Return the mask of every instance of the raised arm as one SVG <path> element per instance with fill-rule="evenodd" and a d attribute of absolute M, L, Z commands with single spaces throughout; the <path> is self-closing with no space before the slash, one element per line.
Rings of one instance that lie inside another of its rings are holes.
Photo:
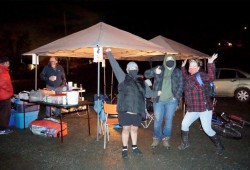
<path fill-rule="evenodd" d="M 182 61 L 181 69 L 184 80 L 185 81 L 186 77 L 187 79 L 188 74 L 186 69 L 185 66 L 187 62 L 187 59 L 183 60 L 185 61 Z"/>
<path fill-rule="evenodd" d="M 144 76 L 149 79 L 155 77 L 156 74 L 161 74 L 162 70 L 161 72 L 161 66 L 158 66 L 147 70 L 144 72 Z"/>
<path fill-rule="evenodd" d="M 146 92 L 145 97 L 148 98 L 155 98 L 161 94 L 161 91 L 155 91 L 150 88 L 151 85 L 152 87 L 152 83 L 148 78 L 146 81 L 145 79 L 145 84 Z"/>
<path fill-rule="evenodd" d="M 116 61 L 111 52 L 111 50 L 109 47 L 106 51 L 107 55 L 109 59 L 109 61 L 113 70 L 115 75 L 118 82 L 119 83 L 123 82 L 125 79 L 125 75 L 126 75 L 122 69 L 121 68 L 118 62 Z"/>
<path fill-rule="evenodd" d="M 209 81 L 214 81 L 215 79 L 215 67 L 214 60 L 217 59 L 218 55 L 219 54 L 215 53 L 211 56 L 213 57 L 208 58 L 208 65 L 207 65 Z"/>

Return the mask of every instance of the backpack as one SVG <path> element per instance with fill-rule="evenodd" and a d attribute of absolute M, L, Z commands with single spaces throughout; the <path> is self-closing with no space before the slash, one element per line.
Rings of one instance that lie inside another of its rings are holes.
<path fill-rule="evenodd" d="M 209 85 L 209 89 L 206 91 L 208 91 L 210 96 L 213 97 L 215 97 L 215 93 L 216 94 L 214 82 L 210 82 Z M 201 86 L 202 86 L 203 88 L 204 84 L 201 78 L 200 73 L 197 73 L 196 76 L 196 78 L 200 85 Z"/>

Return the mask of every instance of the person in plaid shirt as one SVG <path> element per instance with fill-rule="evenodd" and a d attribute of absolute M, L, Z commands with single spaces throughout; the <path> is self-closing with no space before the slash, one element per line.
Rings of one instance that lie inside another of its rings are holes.
<path fill-rule="evenodd" d="M 211 126 L 212 114 L 212 110 L 213 106 L 209 91 L 206 90 L 209 85 L 209 83 L 215 79 L 215 66 L 214 61 L 218 56 L 218 54 L 213 54 L 212 57 L 208 58 L 207 73 L 200 70 L 202 63 L 199 59 L 189 61 L 189 67 L 188 71 L 190 74 L 187 73 L 185 67 L 187 60 L 183 61 L 181 70 L 184 78 L 184 94 L 186 106 L 186 113 L 182 122 L 181 126 L 182 142 L 178 149 L 183 150 L 189 147 L 188 136 L 189 132 L 189 128 L 192 123 L 200 117 L 201 124 L 205 132 L 209 137 L 212 141 L 216 147 L 216 154 L 221 155 L 224 148 L 222 145 L 218 136 Z M 204 86 L 200 85 L 196 77 L 196 73 L 199 73 L 204 84 Z"/>

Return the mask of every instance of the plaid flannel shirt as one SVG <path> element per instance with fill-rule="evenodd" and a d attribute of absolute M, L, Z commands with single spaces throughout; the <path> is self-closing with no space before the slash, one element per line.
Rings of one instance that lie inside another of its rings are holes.
<path fill-rule="evenodd" d="M 199 83 L 196 78 L 196 75 L 189 75 L 186 70 L 185 67 L 183 67 L 181 68 L 184 79 L 184 93 L 186 108 L 187 111 L 192 112 L 202 112 L 208 110 L 212 110 L 213 106 L 211 96 L 210 96 L 208 91 L 204 90 L 206 89 L 205 87 L 201 87 Z M 200 72 L 200 75 L 202 80 L 204 84 L 204 86 L 209 86 L 209 82 L 214 81 L 215 77 L 215 67 L 214 63 L 208 63 L 208 67 L 207 68 L 208 72 Z"/>

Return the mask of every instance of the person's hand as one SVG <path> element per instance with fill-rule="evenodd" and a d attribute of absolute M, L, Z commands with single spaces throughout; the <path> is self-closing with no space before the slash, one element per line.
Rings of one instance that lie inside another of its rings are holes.
<path fill-rule="evenodd" d="M 162 92 L 160 91 L 158 91 L 157 95 L 158 93 L 158 96 L 160 96 Z"/>
<path fill-rule="evenodd" d="M 108 48 L 107 47 L 106 52 L 111 52 L 111 50 L 112 49 Z"/>
<path fill-rule="evenodd" d="M 218 56 L 217 52 L 216 54 L 215 52 L 212 56 L 213 57 L 208 58 L 208 63 L 213 63 L 214 61 Z"/>
<path fill-rule="evenodd" d="M 155 72 L 156 74 L 160 74 L 161 72 L 160 66 L 158 66 L 155 70 Z"/>
<path fill-rule="evenodd" d="M 145 82 L 148 86 L 152 86 L 152 82 L 148 79 L 146 79 Z"/>
<path fill-rule="evenodd" d="M 188 59 L 186 59 L 182 61 L 182 63 L 181 67 L 185 67 L 187 60 Z"/>
<path fill-rule="evenodd" d="M 49 79 L 51 81 L 55 81 L 56 80 L 56 76 L 50 76 Z"/>

